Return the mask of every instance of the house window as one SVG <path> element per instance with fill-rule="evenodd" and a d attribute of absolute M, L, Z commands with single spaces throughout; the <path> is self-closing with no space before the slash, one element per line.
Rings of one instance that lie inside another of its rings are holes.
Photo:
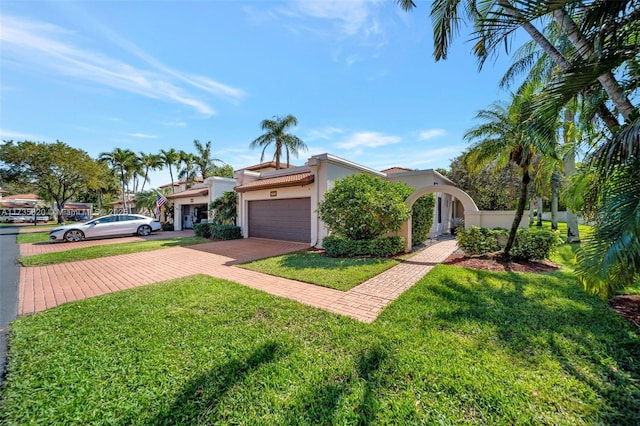
<path fill-rule="evenodd" d="M 439 224 L 442 223 L 442 199 L 443 198 L 439 197 L 437 199 L 437 220 Z"/>

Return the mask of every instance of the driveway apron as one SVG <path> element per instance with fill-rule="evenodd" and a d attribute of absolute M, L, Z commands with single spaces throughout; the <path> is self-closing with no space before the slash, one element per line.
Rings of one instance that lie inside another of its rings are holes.
<path fill-rule="evenodd" d="M 20 268 L 20 280 L 19 315 L 41 311 L 68 302 L 167 280 L 198 274 L 204 274 L 232 281 L 278 296 L 287 298 L 335 313 L 348 316 L 364 322 L 373 322 L 385 306 L 414 284 L 436 264 L 445 260 L 456 248 L 455 240 L 443 241 L 424 249 L 408 260 L 346 292 L 264 274 L 240 268 L 232 265 L 254 259 L 306 249 L 309 245 L 279 241 L 250 238 L 243 240 L 207 243 L 194 246 L 180 247 L 38 267 Z"/>

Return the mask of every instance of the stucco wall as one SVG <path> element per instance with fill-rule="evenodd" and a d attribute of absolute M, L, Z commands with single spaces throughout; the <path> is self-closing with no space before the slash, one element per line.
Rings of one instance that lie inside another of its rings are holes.
<path fill-rule="evenodd" d="M 511 211 L 490 211 L 468 212 L 465 213 L 465 227 L 476 226 L 487 228 L 501 228 L 510 229 L 515 217 L 515 210 Z M 529 225 L 528 215 L 524 214 L 521 220 L 519 227 L 528 229 Z"/>

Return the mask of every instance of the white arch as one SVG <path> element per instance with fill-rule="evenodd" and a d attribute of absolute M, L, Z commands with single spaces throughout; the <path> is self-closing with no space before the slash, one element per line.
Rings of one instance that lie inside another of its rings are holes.
<path fill-rule="evenodd" d="M 414 191 L 405 201 L 410 209 L 418 198 L 426 194 L 433 193 L 442 193 L 449 194 L 457 198 L 462 204 L 464 208 L 465 222 L 465 226 L 469 227 L 479 220 L 480 214 L 478 207 L 471 197 L 464 191 L 456 187 L 449 185 L 432 185 L 420 188 Z M 412 247 L 411 228 L 411 217 L 402 225 L 400 232 L 400 236 L 404 237 L 406 242 L 406 251 L 410 251 Z"/>

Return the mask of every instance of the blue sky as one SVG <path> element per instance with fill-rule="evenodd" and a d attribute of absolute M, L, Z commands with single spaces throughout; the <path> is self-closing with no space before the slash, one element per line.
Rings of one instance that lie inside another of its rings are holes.
<path fill-rule="evenodd" d="M 432 53 L 432 33 L 428 2 L 421 2 L 415 11 L 406 13 L 393 1 L 96 1 L 2 1 L 0 8 L 0 139 L 7 140 L 63 141 L 94 156 L 117 147 L 152 153 L 172 147 L 194 153 L 193 140 L 212 141 L 214 155 L 237 169 L 260 162 L 260 150 L 249 150 L 249 143 L 261 134 L 260 121 L 278 115 L 295 114 L 300 124 L 291 131 L 305 141 L 310 150 L 291 162 L 301 166 L 310 155 L 327 152 L 376 169 L 398 166 L 413 168 L 445 168 L 467 145 L 461 136 L 473 125 L 476 112 L 509 95 L 497 85 L 510 60 L 505 54 L 496 62 L 488 62 L 479 74 L 467 32 L 461 32 L 446 61 L 435 62 Z M 152 187 L 169 182 L 168 171 L 151 174 Z"/>

